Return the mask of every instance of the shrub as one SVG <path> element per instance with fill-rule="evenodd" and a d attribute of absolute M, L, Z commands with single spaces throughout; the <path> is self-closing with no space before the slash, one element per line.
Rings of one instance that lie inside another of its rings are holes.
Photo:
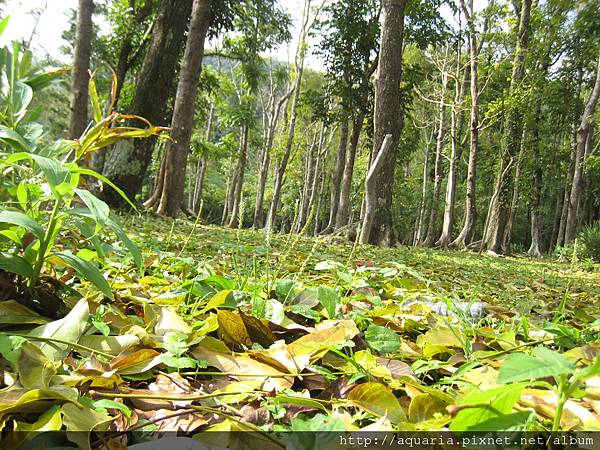
<path fill-rule="evenodd" d="M 582 256 L 592 259 L 597 262 L 600 262 L 600 221 L 597 221 L 592 224 L 584 227 L 579 236 L 580 241 L 582 246 L 581 251 Z"/>

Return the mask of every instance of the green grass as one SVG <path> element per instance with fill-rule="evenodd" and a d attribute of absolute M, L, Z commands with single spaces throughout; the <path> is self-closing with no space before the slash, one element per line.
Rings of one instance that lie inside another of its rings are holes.
<path fill-rule="evenodd" d="M 355 246 L 350 243 L 331 243 L 328 237 L 309 238 L 293 235 L 272 234 L 269 239 L 263 230 L 240 230 L 210 225 L 194 225 L 192 221 L 179 219 L 173 225 L 170 220 L 149 216 L 138 217 L 130 216 L 125 221 L 129 233 L 140 245 L 148 250 L 166 252 L 209 264 L 237 279 L 245 278 L 250 273 L 257 278 L 266 275 L 268 266 L 271 275 L 276 274 L 281 278 L 298 276 L 303 265 L 305 270 L 299 277 L 301 282 L 311 284 L 329 280 L 322 280 L 322 273 L 312 270 L 318 262 L 326 260 L 336 261 L 351 269 L 361 265 L 385 265 L 389 263 L 399 263 L 418 272 L 426 281 L 418 280 L 407 272 L 398 276 L 406 276 L 411 282 L 409 287 L 399 289 L 415 295 L 422 295 L 431 300 L 459 299 L 467 301 L 479 301 L 516 310 L 523 313 L 532 313 L 534 317 L 546 315 L 567 296 L 566 305 L 569 309 L 583 308 L 590 314 L 600 314 L 600 264 L 571 264 L 551 259 L 533 259 L 526 256 L 494 257 L 465 251 L 431 250 L 418 247 L 381 248 L 373 246 Z M 183 246 L 191 232 L 191 239 Z"/>

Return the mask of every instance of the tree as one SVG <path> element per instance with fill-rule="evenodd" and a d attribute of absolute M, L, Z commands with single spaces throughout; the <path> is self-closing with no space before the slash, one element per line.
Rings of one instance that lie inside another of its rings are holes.
<path fill-rule="evenodd" d="M 180 210 L 184 192 L 186 167 L 195 113 L 195 101 L 201 72 L 205 40 L 212 16 L 211 11 L 212 0 L 193 0 L 190 22 L 177 91 L 171 125 L 172 130 L 171 140 L 167 141 L 164 159 L 156 186 L 150 202 L 145 202 L 147 207 L 156 207 L 157 213 L 176 217 Z"/>
<path fill-rule="evenodd" d="M 524 0 L 520 6 L 520 19 L 518 25 L 515 29 L 517 40 L 513 56 L 511 80 L 508 96 L 509 104 L 506 115 L 500 160 L 494 193 L 490 201 L 490 205 L 484 233 L 483 245 L 492 253 L 499 253 L 508 250 L 502 247 L 505 241 L 504 234 L 509 204 L 509 195 L 513 192 L 514 171 L 521 145 L 522 133 L 522 107 L 519 96 L 523 95 L 521 88 L 525 72 L 525 61 L 529 36 L 532 0 Z"/>
<path fill-rule="evenodd" d="M 373 152 L 374 156 L 372 166 L 376 171 L 373 176 L 374 182 L 365 184 L 365 196 L 367 200 L 365 210 L 360 239 L 360 243 L 371 243 L 390 246 L 394 241 L 392 210 L 392 192 L 397 153 L 403 122 L 400 101 L 400 83 L 402 71 L 402 52 L 405 0 L 382 0 L 382 23 L 380 37 L 380 47 L 375 85 Z M 389 150 L 383 145 L 387 135 Z M 376 164 L 378 157 L 382 164 Z"/>
<path fill-rule="evenodd" d="M 465 207 L 465 213 L 463 226 L 457 238 L 452 242 L 451 246 L 460 246 L 465 247 L 471 243 L 475 232 L 476 216 L 476 179 L 479 131 L 479 97 L 478 74 L 478 63 L 479 49 L 477 41 L 477 33 L 475 21 L 473 0 L 469 0 L 468 5 L 462 0 L 461 1 L 461 6 L 463 13 L 467 19 L 468 29 L 470 64 L 470 89 L 471 99 L 470 122 L 470 138 Z"/>
<path fill-rule="evenodd" d="M 580 202 L 582 190 L 582 174 L 586 145 L 590 132 L 592 119 L 600 96 L 600 59 L 599 57 L 596 72 L 595 82 L 585 107 L 577 133 L 577 142 L 574 166 L 573 180 L 570 192 L 569 203 L 565 231 L 565 244 L 569 244 L 573 242 L 577 234 L 577 223 L 579 215 Z"/>
<path fill-rule="evenodd" d="M 434 169 L 434 183 L 431 202 L 430 214 L 426 236 L 422 243 L 425 246 L 431 246 L 434 244 L 440 195 L 443 178 L 443 164 L 444 154 L 443 156 L 444 141 L 447 129 L 446 122 L 446 96 L 449 74 L 446 66 L 448 59 L 448 48 L 446 48 L 445 55 L 440 65 L 441 79 L 441 87 L 439 96 L 438 111 L 439 120 L 436 141 L 436 147 Z"/>
<path fill-rule="evenodd" d="M 331 223 L 327 231 L 332 231 L 347 224 L 349 216 L 350 195 L 356 155 L 365 116 L 371 111 L 370 96 L 372 90 L 370 78 L 376 67 L 373 60 L 377 47 L 379 9 L 377 3 L 372 0 L 335 0 L 323 11 L 326 18 L 319 25 L 319 29 L 323 34 L 319 47 L 319 53 L 325 59 L 328 95 L 338 100 L 340 110 L 338 114 L 342 122 L 350 120 L 353 127 L 348 140 L 348 130 L 344 130 L 340 138 L 340 144 L 335 169 L 334 194 L 331 199 L 337 204 L 332 204 Z"/>
<path fill-rule="evenodd" d="M 70 109 L 71 111 L 69 125 L 69 137 L 72 139 L 77 139 L 83 134 L 88 124 L 88 89 L 91 51 L 92 29 L 92 15 L 94 7 L 93 0 L 79 0 L 78 6 L 77 17 L 75 49 L 73 63 Z"/>
<path fill-rule="evenodd" d="M 165 123 L 168 106 L 168 100 L 171 96 L 180 53 L 185 41 L 185 32 L 191 12 L 192 0 L 163 0 L 160 4 L 150 43 L 137 78 L 135 92 L 131 107 L 132 113 L 142 117 L 156 124 Z M 156 140 L 151 138 L 120 143 L 107 154 L 103 174 L 124 191 L 131 200 L 140 192 L 153 152 Z M 103 192 L 104 200 L 112 206 L 119 207 L 127 207 L 119 194 L 105 186 Z"/>
<path fill-rule="evenodd" d="M 289 161 L 294 140 L 295 129 L 297 118 L 297 111 L 306 52 L 306 40 L 308 32 L 312 24 L 310 16 L 311 0 L 305 0 L 303 15 L 296 52 L 294 70 L 294 82 L 292 90 L 292 100 L 290 112 L 290 119 L 288 125 L 288 133 L 286 138 L 284 152 L 277 164 L 273 188 L 273 195 L 268 212 L 265 227 L 272 230 L 279 205 L 285 172 Z"/>

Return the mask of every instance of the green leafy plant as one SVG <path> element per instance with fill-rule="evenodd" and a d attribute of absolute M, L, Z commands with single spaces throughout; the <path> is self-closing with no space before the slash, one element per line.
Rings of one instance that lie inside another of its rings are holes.
<path fill-rule="evenodd" d="M 600 221 L 597 221 L 592 224 L 585 226 L 581 232 L 579 238 L 583 248 L 581 252 L 582 256 L 589 258 L 597 262 L 600 262 Z"/>
<path fill-rule="evenodd" d="M 0 171 L 2 176 L 1 196 L 7 200 L 0 211 L 1 235 L 10 243 L 0 255 L 0 268 L 19 276 L 30 290 L 36 288 L 45 266 L 49 264 L 55 267 L 71 267 L 82 278 L 92 282 L 108 299 L 113 297 L 110 286 L 94 263 L 75 254 L 68 248 L 59 249 L 56 245 L 58 236 L 68 232 L 68 224 L 76 223 L 84 236 L 71 233 L 72 242 L 88 241 L 102 253 L 102 248 L 98 233 L 101 228 L 108 228 L 121 240 L 132 256 L 138 268 L 142 269 L 143 261 L 140 252 L 111 215 L 108 205 L 87 189 L 88 180 L 95 178 L 116 190 L 134 207 L 121 190 L 103 176 L 85 166 L 92 152 L 114 144 L 122 139 L 141 138 L 162 133 L 165 129 L 153 126 L 143 118 L 112 112 L 116 96 L 116 78 L 114 74 L 107 112 L 103 115 L 93 75 L 90 81 L 90 94 L 93 116 L 93 122 L 79 139 L 57 141 L 49 145 L 42 145 L 40 139 L 43 129 L 35 120 L 36 116 L 28 110 L 35 91 L 49 84 L 61 71 L 44 71 L 32 68 L 30 52 L 21 50 L 18 44 L 13 44 L 12 51 L 6 48 L 0 50 L 0 77 L 3 81 L 0 120 Z M 140 120 L 146 127 L 122 126 L 123 121 Z"/>
<path fill-rule="evenodd" d="M 523 353 L 514 353 L 508 356 L 500 370 L 498 380 L 500 384 L 516 383 L 528 381 L 533 384 L 541 384 L 538 380 L 548 377 L 554 378 L 555 384 L 542 383 L 548 388 L 554 391 L 558 397 L 555 416 L 553 422 L 552 431 L 559 431 L 562 414 L 565 404 L 580 388 L 586 380 L 600 374 L 600 357 L 596 356 L 594 363 L 582 369 L 578 369 L 575 363 L 563 355 L 543 347 L 536 347 L 533 352 L 533 356 Z"/>

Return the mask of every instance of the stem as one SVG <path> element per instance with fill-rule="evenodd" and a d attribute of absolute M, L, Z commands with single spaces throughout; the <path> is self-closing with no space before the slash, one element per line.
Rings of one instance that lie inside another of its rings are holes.
<path fill-rule="evenodd" d="M 114 355 L 107 353 L 88 347 L 75 343 L 60 339 L 38 336 L 34 336 L 23 334 L 19 334 L 11 333 L 11 336 L 17 336 L 29 339 L 44 341 L 54 342 L 80 349 L 85 351 L 112 359 L 114 358 Z"/>
<path fill-rule="evenodd" d="M 564 387 L 565 380 L 562 376 L 558 388 L 559 395 L 557 405 L 556 411 L 553 422 L 552 428 L 552 432 L 559 432 L 561 424 L 560 423 L 562 416 L 564 406 L 569 397 L 569 396 Z"/>
<path fill-rule="evenodd" d="M 34 288 L 38 281 L 41 273 L 48 249 L 58 221 L 58 214 L 62 198 L 58 197 L 55 202 L 50 218 L 48 227 L 43 240 L 40 244 L 40 248 L 38 252 L 38 256 L 34 268 L 33 273 L 29 281 L 29 288 Z"/>
<path fill-rule="evenodd" d="M 181 375 L 191 376 L 192 375 L 201 375 L 224 376 L 247 377 L 263 377 L 267 376 L 270 378 L 305 377 L 318 376 L 323 374 L 315 373 L 296 373 L 274 374 L 255 374 L 247 373 L 229 372 L 207 371 L 186 371 L 184 372 L 180 372 Z M 346 372 L 332 372 L 332 374 L 337 375 L 344 375 Z"/>
<path fill-rule="evenodd" d="M 233 395 L 250 394 L 261 393 L 259 394 L 268 393 L 265 391 L 235 392 L 224 392 L 207 394 L 189 395 L 173 395 L 147 394 L 143 394 L 111 392 L 90 391 L 89 396 L 94 399 L 99 398 L 119 398 L 142 399 L 151 399 L 171 401 L 191 401 L 200 400 L 222 396 Z"/>

